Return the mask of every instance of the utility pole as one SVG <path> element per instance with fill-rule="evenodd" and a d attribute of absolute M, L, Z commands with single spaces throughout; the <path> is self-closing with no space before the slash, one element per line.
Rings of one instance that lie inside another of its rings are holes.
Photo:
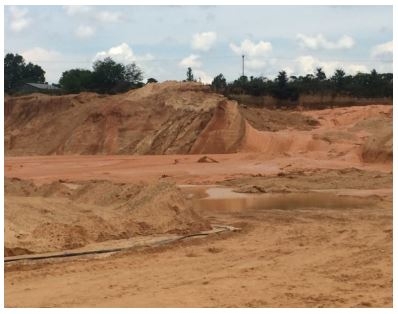
<path fill-rule="evenodd" d="M 244 59 L 245 55 L 242 55 L 242 76 L 244 76 Z"/>

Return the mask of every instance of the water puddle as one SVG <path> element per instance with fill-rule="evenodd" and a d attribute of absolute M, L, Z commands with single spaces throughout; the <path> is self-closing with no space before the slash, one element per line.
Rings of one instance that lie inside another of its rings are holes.
<path fill-rule="evenodd" d="M 308 192 L 276 193 L 259 194 L 241 193 L 235 193 L 232 189 L 223 187 L 211 187 L 206 190 L 207 197 L 194 200 L 194 208 L 200 211 L 234 211 L 279 209 L 282 210 L 305 209 L 315 208 L 336 209 L 351 209 L 368 208 L 376 205 L 380 202 L 380 198 L 376 196 L 369 196 L 363 197 L 352 195 L 341 195 L 331 192 L 316 192 L 312 191 Z"/>

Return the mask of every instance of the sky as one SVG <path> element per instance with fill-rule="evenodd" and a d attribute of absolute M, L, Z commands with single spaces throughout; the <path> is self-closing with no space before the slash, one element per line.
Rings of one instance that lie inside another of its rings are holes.
<path fill-rule="evenodd" d="M 291 6 L 191 6 L 64 6 L 60 5 L 46 6 L 19 6 L 5 5 L 4 10 L 4 53 L 19 53 L 28 62 L 40 65 L 45 71 L 46 80 L 50 83 L 58 83 L 63 71 L 75 68 L 91 69 L 94 61 L 109 56 L 118 62 L 126 64 L 134 62 L 143 70 L 145 80 L 152 77 L 160 81 L 185 79 L 188 66 L 192 68 L 195 78 L 209 84 L 215 76 L 221 73 L 231 82 L 242 75 L 242 55 L 245 55 L 245 76 L 263 76 L 273 79 L 282 69 L 290 75 L 303 75 L 314 72 L 316 67 L 322 67 L 329 77 L 337 68 L 341 68 L 347 73 L 368 72 L 375 68 L 378 72 L 392 72 L 393 51 L 393 9 L 391 5 L 374 6 L 317 6 L 311 5 Z"/>

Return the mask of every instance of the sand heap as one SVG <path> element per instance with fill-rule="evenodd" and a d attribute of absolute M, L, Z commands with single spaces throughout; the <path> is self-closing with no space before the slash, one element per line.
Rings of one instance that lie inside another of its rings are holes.
<path fill-rule="evenodd" d="M 148 235 L 166 233 L 185 234 L 210 229 L 210 225 L 193 211 L 190 203 L 174 184 L 163 182 L 145 185 L 141 184 L 119 184 L 106 181 L 93 181 L 66 183 L 58 182 L 37 186 L 33 182 L 17 179 L 5 179 L 5 256 L 36 252 L 49 252 L 82 247 L 88 244 L 110 240 L 126 239 L 140 235 Z"/>
<path fill-rule="evenodd" d="M 200 133 L 211 119 L 213 110 L 224 97 L 209 92 L 208 88 L 198 83 L 165 82 L 161 84 L 149 84 L 142 88 L 119 95 L 107 96 L 85 93 L 77 95 L 53 96 L 34 94 L 22 97 L 8 97 L 5 102 L 5 143 L 6 155 L 40 155 L 63 154 L 178 154 L 189 153 L 192 146 Z"/>
<path fill-rule="evenodd" d="M 309 118 L 305 120 L 299 116 L 295 118 L 291 115 L 289 119 L 292 127 L 282 128 L 275 132 L 257 129 L 252 126 L 257 124 L 246 120 L 245 134 L 240 145 L 240 151 L 261 153 L 268 158 L 274 158 L 280 156 L 290 157 L 299 156 L 304 156 L 316 159 L 338 159 L 356 162 L 392 162 L 392 107 L 387 105 L 361 106 L 303 112 Z M 302 128 L 297 125 L 297 121 L 301 121 Z M 282 120 L 281 126 L 286 125 Z"/>
<path fill-rule="evenodd" d="M 5 155 L 98 154 L 196 154 L 251 152 L 261 153 L 267 158 L 302 156 L 319 159 L 341 159 L 364 162 L 392 162 L 392 107 L 388 105 L 372 105 L 300 112 L 248 108 L 210 91 L 209 87 L 196 83 L 167 82 L 158 84 L 149 84 L 142 88 L 119 95 L 111 96 L 103 96 L 89 93 L 63 96 L 50 96 L 35 94 L 23 97 L 7 97 L 5 101 Z"/>
<path fill-rule="evenodd" d="M 190 152 L 195 154 L 208 153 L 233 153 L 238 151 L 245 133 L 245 121 L 238 108 L 238 104 L 236 102 L 226 101 L 220 101 L 215 111 L 212 118 L 204 130 L 203 130 L 194 144 Z"/>

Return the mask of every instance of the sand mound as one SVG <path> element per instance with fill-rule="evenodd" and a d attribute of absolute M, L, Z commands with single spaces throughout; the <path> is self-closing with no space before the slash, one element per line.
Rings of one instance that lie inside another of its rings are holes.
<path fill-rule="evenodd" d="M 307 121 L 319 121 L 319 125 L 311 129 L 289 128 L 274 132 L 268 131 L 261 131 L 255 128 L 247 121 L 244 136 L 238 151 L 247 152 L 258 152 L 269 158 L 281 156 L 305 156 L 316 159 L 338 159 L 355 162 L 392 162 L 392 106 L 371 105 L 364 107 L 329 109 L 320 111 L 306 111 L 305 115 L 313 118 Z"/>
<path fill-rule="evenodd" d="M 161 84 L 149 84 L 142 88 L 121 95 L 107 96 L 85 93 L 77 95 L 57 96 L 40 95 L 36 94 L 24 97 L 10 97 L 5 100 L 5 145 L 6 155 L 40 155 L 63 154 L 180 154 L 189 152 L 198 135 L 205 127 L 210 120 L 214 109 L 224 97 L 210 92 L 208 88 L 198 83 L 165 82 Z"/>
<path fill-rule="evenodd" d="M 379 134 L 369 137 L 363 145 L 362 148 L 362 152 L 361 156 L 363 161 L 368 162 L 392 162 L 393 158 L 393 134 L 392 127 L 386 129 L 382 129 Z"/>
<path fill-rule="evenodd" d="M 249 124 L 247 122 L 245 136 L 242 142 L 241 151 L 248 152 L 260 152 L 269 157 L 285 156 L 294 155 L 316 151 L 327 151 L 328 147 L 328 144 L 322 140 L 314 139 L 311 133 L 307 132 L 300 132 L 288 130 L 287 131 L 273 132 L 259 131 L 255 129 Z"/>
<path fill-rule="evenodd" d="M 222 96 L 211 92 L 209 88 L 198 83 L 178 82 L 165 82 L 160 84 L 149 84 L 142 88 L 130 91 L 124 94 L 112 96 L 104 96 L 88 93 L 63 96 L 34 95 L 22 97 L 7 97 L 5 101 L 5 155 L 95 154 L 205 154 L 247 152 L 261 153 L 266 158 L 301 156 L 318 159 L 338 159 L 355 162 L 392 162 L 392 107 L 388 105 L 373 105 L 298 112 L 272 110 L 239 106 L 237 102 L 228 100 Z"/>
<path fill-rule="evenodd" d="M 65 183 L 59 182 L 38 186 L 28 181 L 13 179 L 6 179 L 5 184 L 6 191 L 5 204 L 5 256 L 20 254 L 17 252 L 38 253 L 77 248 L 93 243 L 110 240 L 125 239 L 140 235 L 147 235 L 163 233 L 189 233 L 209 229 L 210 225 L 193 211 L 191 204 L 174 184 L 164 182 L 150 185 L 136 184 L 119 184 L 106 181 L 72 182 Z"/>
<path fill-rule="evenodd" d="M 379 162 L 383 163 L 388 162 L 392 162 L 393 156 L 393 136 L 392 113 L 392 108 L 390 111 L 384 112 L 379 112 L 374 116 L 361 120 L 352 127 L 351 130 L 359 132 L 365 132 L 367 136 L 361 147 L 361 157 L 363 162 Z"/>
<path fill-rule="evenodd" d="M 159 84 L 149 84 L 144 87 L 121 95 L 107 96 L 86 93 L 64 96 L 51 96 L 34 94 L 26 97 L 8 97 L 5 102 L 5 141 L 6 155 L 92 154 L 166 154 L 207 153 L 232 153 L 238 151 L 245 132 L 245 120 L 238 108 L 238 104 L 210 91 L 208 87 L 195 83 L 167 82 Z M 274 125 L 282 123 L 283 119 L 279 116 Z"/>
<path fill-rule="evenodd" d="M 245 121 L 239 111 L 237 102 L 232 101 L 220 101 L 218 104 L 212 118 L 198 138 L 192 147 L 190 153 L 196 154 L 205 153 L 230 153 L 237 152 L 245 133 Z"/>
<path fill-rule="evenodd" d="M 264 108 L 249 107 L 245 106 L 240 106 L 239 109 L 244 118 L 248 121 L 251 126 L 260 131 L 270 131 L 274 132 L 290 128 L 293 128 L 297 130 L 309 130 L 313 129 L 320 124 L 319 121 L 312 117 L 306 115 L 299 112 L 286 111 L 278 110 L 271 110 Z"/>

